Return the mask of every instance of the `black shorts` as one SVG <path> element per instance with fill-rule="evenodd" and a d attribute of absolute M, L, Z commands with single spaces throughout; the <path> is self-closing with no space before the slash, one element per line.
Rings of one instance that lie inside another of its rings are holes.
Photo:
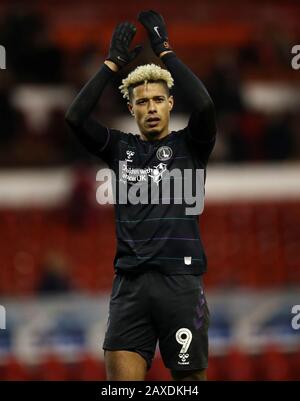
<path fill-rule="evenodd" d="M 153 271 L 147 271 L 140 274 L 119 273 L 115 275 L 109 307 L 109 314 L 103 347 L 104 350 L 125 350 L 137 352 L 144 357 L 147 362 L 147 368 L 150 369 L 158 340 L 161 355 L 166 368 L 177 371 L 188 370 L 198 370 L 207 368 L 208 362 L 208 339 L 209 313 L 200 275 L 166 275 Z"/>

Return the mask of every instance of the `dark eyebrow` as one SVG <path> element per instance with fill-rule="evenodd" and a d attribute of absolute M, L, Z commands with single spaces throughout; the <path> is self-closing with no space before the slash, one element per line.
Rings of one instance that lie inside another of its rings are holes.
<path fill-rule="evenodd" d="M 154 99 L 161 98 L 165 98 L 166 96 L 162 94 L 163 95 L 157 95 L 152 98 Z M 135 100 L 136 102 L 144 100 L 148 100 L 149 98 L 147 97 L 143 97 L 145 98 L 139 98 Z"/>

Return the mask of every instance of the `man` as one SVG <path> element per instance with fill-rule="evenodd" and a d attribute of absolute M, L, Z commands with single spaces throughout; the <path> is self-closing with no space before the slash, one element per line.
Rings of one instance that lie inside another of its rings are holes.
<path fill-rule="evenodd" d="M 174 380 L 205 380 L 208 355 L 208 334 L 209 314 L 202 286 L 201 276 L 206 270 L 206 258 L 201 241 L 197 215 L 187 215 L 183 204 L 173 202 L 165 203 L 121 204 L 117 202 L 115 206 L 118 245 L 114 262 L 115 274 L 111 297 L 108 324 L 103 346 L 108 380 L 144 380 L 153 358 L 158 340 L 162 357 Z M 90 116 L 105 86 L 119 70 L 136 56 L 138 49 L 128 50 L 137 29 L 128 22 L 118 25 L 112 37 L 108 58 L 101 68 L 79 93 L 66 114 L 66 120 L 84 146 L 107 163 L 114 172 L 118 181 L 129 188 L 146 178 L 156 189 L 165 184 L 163 179 L 167 171 L 174 169 L 195 171 L 199 169 L 205 170 L 208 159 L 215 142 L 216 129 L 213 103 L 202 83 L 177 57 L 169 45 L 166 28 L 163 18 L 153 10 L 139 13 L 138 19 L 147 30 L 153 51 L 168 69 L 163 69 L 153 64 L 138 67 L 122 81 L 121 92 L 128 102 L 128 107 L 138 126 L 141 135 L 128 134 L 105 127 Z M 184 99 L 190 104 L 191 115 L 187 127 L 177 132 L 169 132 L 169 120 L 174 101 L 169 92 L 174 80 Z M 120 160 L 123 164 L 119 170 Z"/>

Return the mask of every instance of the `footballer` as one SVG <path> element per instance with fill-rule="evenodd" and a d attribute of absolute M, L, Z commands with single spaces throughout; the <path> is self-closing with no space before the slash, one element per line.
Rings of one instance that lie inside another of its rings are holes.
<path fill-rule="evenodd" d="M 144 380 L 150 367 L 158 344 L 163 361 L 174 380 L 205 380 L 208 363 L 208 337 L 209 313 L 203 287 L 202 276 L 208 265 L 199 230 L 199 215 L 186 214 L 186 202 L 170 194 L 170 202 L 126 203 L 115 202 L 115 217 L 117 244 L 114 266 L 115 273 L 110 300 L 108 321 L 103 346 L 108 380 Z M 113 32 L 108 56 L 99 70 L 87 83 L 76 97 L 66 113 L 66 121 L 79 140 L 91 153 L 104 161 L 114 173 L 118 181 L 124 180 L 129 188 L 142 181 L 157 188 L 163 186 L 166 173 L 173 170 L 205 171 L 216 140 L 216 122 L 213 102 L 202 82 L 178 57 L 169 43 L 166 25 L 162 16 L 151 9 L 138 14 L 138 21 L 146 29 L 153 51 L 160 59 L 164 68 L 154 64 L 139 65 L 122 80 L 120 90 L 137 125 L 140 134 L 126 133 L 104 125 L 91 116 L 105 88 L 121 69 L 135 58 L 140 49 L 129 50 L 137 28 L 130 22 L 119 23 Z M 187 125 L 179 131 L 170 131 L 169 124 L 174 101 L 171 91 L 174 84 L 191 113 Z M 119 170 L 120 162 L 125 162 L 125 170 Z"/>

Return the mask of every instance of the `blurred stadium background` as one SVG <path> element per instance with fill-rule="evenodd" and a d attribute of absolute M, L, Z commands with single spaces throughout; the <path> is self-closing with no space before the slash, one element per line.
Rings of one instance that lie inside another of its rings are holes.
<path fill-rule="evenodd" d="M 208 168 L 205 211 L 201 219 L 202 234 L 209 261 L 205 284 L 211 315 L 209 380 L 275 380 L 300 379 L 300 331 L 292 328 L 292 307 L 300 302 L 300 71 L 291 68 L 291 48 L 300 42 L 299 1 L 190 0 L 184 4 L 180 1 L 142 1 L 46 0 L 42 2 L 2 0 L 0 6 L 0 44 L 6 48 L 6 69 L 0 71 L 0 302 L 6 309 L 6 329 L 0 329 L 0 380 L 105 380 L 102 341 L 106 324 L 109 298 L 113 275 L 113 261 L 115 246 L 113 207 L 96 204 L 96 172 L 104 165 L 81 148 L 64 123 L 64 113 L 76 93 L 99 67 L 105 58 L 113 28 L 119 20 L 134 20 L 139 10 L 152 8 L 162 13 L 167 21 L 170 40 L 178 56 L 204 80 L 215 102 L 218 118 L 218 140 Z M 121 73 L 101 101 L 98 116 L 111 127 L 136 132 L 117 87 L 122 77 Z M 175 91 L 176 105 L 171 128 L 182 128 L 187 118 L 185 105 Z M 135 63 L 158 62 L 152 54 L 143 31 L 139 29 L 135 41 L 146 47 Z M 169 380 L 158 351 L 148 380 Z"/>

